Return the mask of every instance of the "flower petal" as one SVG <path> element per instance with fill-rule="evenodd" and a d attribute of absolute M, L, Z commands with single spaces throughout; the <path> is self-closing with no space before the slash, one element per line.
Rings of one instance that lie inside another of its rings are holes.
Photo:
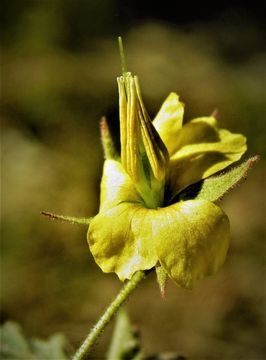
<path fill-rule="evenodd" d="M 200 118 L 195 119 L 185 125 L 179 133 L 176 139 L 176 149 L 170 160 L 170 178 L 173 195 L 187 186 L 193 183 L 209 176 L 223 169 L 241 158 L 242 154 L 246 151 L 246 138 L 240 134 L 234 134 L 224 129 L 218 129 L 216 121 L 213 117 Z"/>
<path fill-rule="evenodd" d="M 208 275 L 215 274 L 224 262 L 229 244 L 229 221 L 226 215 L 219 207 L 212 203 L 204 200 L 193 200 L 181 202 L 159 210 L 156 217 L 153 222 L 154 234 L 154 240 L 157 244 L 157 253 L 160 262 L 170 277 L 180 286 L 186 288 L 191 288 L 196 281 Z"/>
<path fill-rule="evenodd" d="M 183 116 L 184 112 L 184 104 L 179 101 L 179 97 L 176 93 L 172 92 L 166 99 L 162 105 L 158 113 L 153 121 L 153 124 L 160 136 L 167 148 L 170 156 L 175 148 L 176 137 L 178 132 L 182 127 Z"/>
<path fill-rule="evenodd" d="M 122 166 L 120 162 L 113 160 L 106 160 L 104 163 L 103 174 L 101 182 L 100 203 L 100 211 L 104 211 L 117 205 L 122 202 L 128 201 L 129 202 L 142 202 L 142 200 L 134 185 L 133 181 L 127 173 Z"/>
<path fill-rule="evenodd" d="M 123 203 L 113 208 L 102 212 L 93 219 L 89 228 L 87 239 L 92 253 L 96 262 L 104 272 L 115 272 L 121 280 L 130 279 L 135 272 L 139 270 L 144 270 L 152 268 L 158 261 L 156 250 L 152 236 L 152 220 L 153 214 L 156 210 L 147 209 L 139 204 Z"/>

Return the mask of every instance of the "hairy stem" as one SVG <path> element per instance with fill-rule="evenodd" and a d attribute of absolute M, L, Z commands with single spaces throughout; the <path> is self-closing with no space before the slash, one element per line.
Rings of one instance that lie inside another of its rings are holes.
<path fill-rule="evenodd" d="M 86 359 L 94 345 L 99 336 L 104 329 L 108 324 L 113 317 L 121 306 L 129 296 L 131 293 L 144 278 L 146 273 L 143 271 L 138 271 L 126 284 L 121 290 L 116 297 L 113 302 L 109 305 L 104 313 L 88 335 L 80 347 L 77 351 L 72 360 L 82 360 Z"/>

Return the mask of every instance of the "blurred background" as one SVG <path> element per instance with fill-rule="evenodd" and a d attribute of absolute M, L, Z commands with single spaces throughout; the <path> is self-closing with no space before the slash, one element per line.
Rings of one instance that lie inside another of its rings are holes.
<path fill-rule="evenodd" d="M 259 360 L 265 359 L 265 181 L 265 36 L 264 15 L 261 7 L 254 2 L 249 7 L 234 1 L 214 5 L 198 3 L 167 1 L 150 4 L 144 1 L 100 0 L 95 1 L 77 0 L 7 0 L 2 3 L 1 20 L 2 66 L 2 101 L 1 248 L 2 271 L 1 288 L 1 322 L 12 320 L 20 322 L 29 336 L 47 337 L 54 332 L 63 332 L 76 347 L 122 285 L 115 275 L 102 273 L 95 264 L 86 243 L 86 228 L 53 221 L 39 215 L 42 210 L 85 218 L 94 215 L 98 210 L 99 187 L 103 158 L 99 135 L 99 119 L 106 114 L 116 140 L 118 140 L 118 99 L 116 78 L 121 72 L 116 37 L 122 34 L 126 51 L 128 68 L 140 78 L 145 103 L 150 115 L 154 116 L 170 91 L 176 91 L 186 105 L 185 120 L 212 113 L 218 107 L 220 124 L 234 132 L 241 132 L 248 137 L 248 152 L 244 157 L 259 154 L 261 159 L 244 182 L 220 203 L 231 219 L 232 241 L 226 264 L 217 276 L 204 280 L 192 291 L 181 290 L 169 282 L 166 301 L 161 299 L 154 275 L 150 275 L 126 303 L 132 322 L 140 329 L 144 351 L 148 356 L 158 352 L 176 352 L 192 360 L 248 359 Z M 92 357 L 103 359 L 112 329 L 110 324 Z"/>

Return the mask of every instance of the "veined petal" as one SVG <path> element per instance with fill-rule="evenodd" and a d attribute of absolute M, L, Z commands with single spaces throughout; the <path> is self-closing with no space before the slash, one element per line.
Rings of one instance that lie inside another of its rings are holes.
<path fill-rule="evenodd" d="M 158 210 L 157 215 L 153 222 L 153 240 L 157 245 L 157 252 L 159 260 L 161 264 L 171 278 L 180 286 L 186 288 L 191 288 L 196 281 L 208 275 L 215 274 L 224 262 L 229 244 L 229 221 L 226 215 L 219 207 L 212 203 L 204 200 L 194 200 L 181 202 L 165 208 Z"/>
<path fill-rule="evenodd" d="M 158 113 L 153 121 L 153 124 L 167 148 L 170 155 L 171 156 L 173 152 L 176 147 L 176 140 L 177 134 L 182 127 L 183 118 L 184 110 L 184 104 L 179 101 L 179 97 L 175 92 L 171 92 L 162 105 Z"/>
<path fill-rule="evenodd" d="M 209 176 L 223 169 L 241 158 L 246 149 L 246 138 L 240 134 L 234 134 L 224 129 L 218 129 L 216 121 L 213 117 L 200 118 L 195 119 L 185 125 L 179 133 L 176 139 L 176 148 L 174 153 L 170 159 L 170 179 L 173 196 L 185 187 L 193 183 Z"/>
<path fill-rule="evenodd" d="M 120 162 L 113 160 L 105 160 L 104 165 L 102 178 L 101 182 L 100 201 L 100 211 L 105 211 L 103 210 L 109 209 L 117 205 L 122 202 L 128 201 L 129 202 L 137 202 L 141 203 L 142 200 L 134 185 L 133 181 L 126 171 L 125 171 Z"/>
<path fill-rule="evenodd" d="M 121 280 L 130 279 L 135 272 L 139 270 L 144 270 L 152 268 L 158 260 L 152 236 L 152 224 L 151 219 L 155 210 L 147 209 L 138 204 L 123 203 L 113 208 L 102 212 L 93 219 L 90 226 L 87 237 L 91 252 L 96 262 L 104 272 L 115 272 Z"/>

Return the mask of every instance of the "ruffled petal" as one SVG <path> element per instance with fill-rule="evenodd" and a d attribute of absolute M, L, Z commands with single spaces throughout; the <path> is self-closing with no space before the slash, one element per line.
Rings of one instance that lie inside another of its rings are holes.
<path fill-rule="evenodd" d="M 103 173 L 101 182 L 100 203 L 100 211 L 105 211 L 103 210 L 109 209 L 117 205 L 122 202 L 128 201 L 129 202 L 142 202 L 141 198 L 135 187 L 134 183 L 122 166 L 120 162 L 113 160 L 106 160 L 104 164 Z"/>
<path fill-rule="evenodd" d="M 152 221 L 153 215 L 156 210 L 147 209 L 138 204 L 123 203 L 111 209 L 102 212 L 93 219 L 90 225 L 87 238 L 91 252 L 96 262 L 104 272 L 115 272 L 121 280 L 130 279 L 135 272 L 139 270 L 144 270 L 152 268 L 156 264 L 158 260 L 152 234 Z"/>
<path fill-rule="evenodd" d="M 218 129 L 216 120 L 212 117 L 201 118 L 195 119 L 185 125 L 179 133 L 176 139 L 176 146 L 175 151 L 170 160 L 170 180 L 173 195 L 187 186 L 193 183 L 209 176 L 223 169 L 241 158 L 246 149 L 246 138 L 240 134 L 234 134 L 224 129 Z"/>
<path fill-rule="evenodd" d="M 153 222 L 153 239 L 157 246 L 157 252 L 160 263 L 175 283 L 184 288 L 192 288 L 196 281 L 208 275 L 215 274 L 224 262 L 228 248 L 229 240 L 229 221 L 226 215 L 219 207 L 212 203 L 204 200 L 193 200 L 181 202 L 159 210 Z"/>
<path fill-rule="evenodd" d="M 175 145 L 177 134 L 182 127 L 183 118 L 184 110 L 184 104 L 179 101 L 179 96 L 175 93 L 171 92 L 162 105 L 158 113 L 153 121 L 153 124 L 160 136 L 167 148 L 170 156 L 175 148 Z"/>

